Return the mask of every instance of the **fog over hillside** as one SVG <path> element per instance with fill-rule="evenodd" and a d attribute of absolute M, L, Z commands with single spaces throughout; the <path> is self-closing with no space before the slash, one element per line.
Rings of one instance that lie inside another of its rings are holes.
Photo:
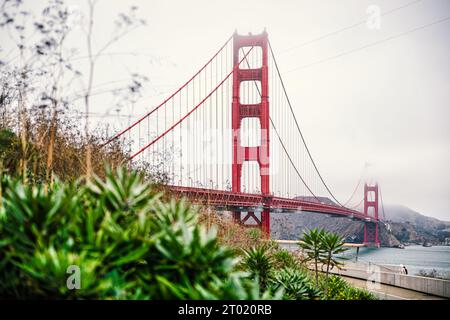
<path fill-rule="evenodd" d="M 386 221 L 392 231 L 388 231 L 386 224 L 380 224 L 380 241 L 383 246 L 396 246 L 402 243 L 412 243 L 421 244 L 424 242 L 430 242 L 435 245 L 444 243 L 446 237 L 450 237 L 450 222 L 426 216 L 413 210 L 401 205 L 385 205 L 385 209 Z M 354 221 L 347 218 L 334 217 L 324 214 L 305 212 L 300 213 L 276 213 L 271 215 L 271 228 L 272 236 L 277 239 L 292 240 L 298 239 L 305 230 L 317 227 L 322 227 L 330 231 L 336 232 L 340 234 L 350 242 L 363 242 L 363 223 L 359 221 Z M 380 207 L 380 218 L 382 215 L 382 211 Z"/>
<path fill-rule="evenodd" d="M 412 223 L 444 223 L 450 226 L 450 221 L 443 221 L 417 212 L 405 206 L 401 205 L 385 205 L 385 211 L 386 219 L 391 220 L 395 222 L 406 222 L 408 221 Z"/>

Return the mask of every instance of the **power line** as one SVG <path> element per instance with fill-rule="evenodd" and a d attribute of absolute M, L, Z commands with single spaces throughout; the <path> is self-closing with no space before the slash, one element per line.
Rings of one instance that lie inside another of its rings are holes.
<path fill-rule="evenodd" d="M 450 16 L 449 16 L 442 19 L 434 21 L 428 24 L 417 27 L 390 37 L 385 38 L 368 44 L 363 46 L 358 47 L 341 53 L 309 64 L 297 67 L 287 71 L 284 73 L 289 73 L 295 71 L 308 68 L 312 66 L 318 65 L 341 57 L 361 50 L 378 45 L 379 44 L 395 39 L 400 37 L 414 32 L 431 26 L 440 23 L 444 22 L 450 19 Z"/>
<path fill-rule="evenodd" d="M 138 116 L 139 115 L 127 114 L 114 114 L 104 113 L 94 112 L 91 112 L 87 113 L 90 117 L 96 117 L 101 118 L 105 117 L 114 118 L 137 118 Z M 79 117 L 83 117 L 86 115 L 86 112 L 80 112 L 77 114 L 71 115 L 67 115 L 67 117 L 72 117 L 76 118 Z"/>
<path fill-rule="evenodd" d="M 285 53 L 305 46 L 319 41 L 342 32 L 356 27 L 367 23 L 367 19 L 360 21 L 351 25 L 344 27 L 335 31 L 331 32 L 328 33 L 318 37 L 288 48 L 280 52 L 280 54 L 284 54 Z M 408 3 L 402 6 L 394 8 L 380 15 L 380 17 L 388 15 L 392 13 L 401 9 L 405 8 L 423 1 L 424 0 L 417 0 Z"/>

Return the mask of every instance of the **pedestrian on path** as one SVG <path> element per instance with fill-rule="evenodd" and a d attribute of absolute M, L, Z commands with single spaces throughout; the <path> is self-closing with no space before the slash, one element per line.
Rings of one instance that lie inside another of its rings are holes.
<path fill-rule="evenodd" d="M 400 264 L 400 269 L 401 267 L 400 273 L 403 274 L 408 274 L 407 268 L 402 264 Z"/>

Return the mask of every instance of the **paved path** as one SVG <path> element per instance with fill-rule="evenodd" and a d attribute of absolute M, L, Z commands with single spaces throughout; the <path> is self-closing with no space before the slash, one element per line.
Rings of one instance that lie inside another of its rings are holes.
<path fill-rule="evenodd" d="M 415 291 L 379 283 L 371 285 L 370 291 L 366 280 L 358 279 L 344 276 L 340 276 L 343 278 L 349 283 L 354 286 L 363 289 L 367 290 L 377 295 L 380 299 L 391 300 L 447 300 L 444 298 L 438 297 Z"/>

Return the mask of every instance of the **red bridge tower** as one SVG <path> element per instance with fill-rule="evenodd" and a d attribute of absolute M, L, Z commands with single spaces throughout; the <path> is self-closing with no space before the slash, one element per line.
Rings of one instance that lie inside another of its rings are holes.
<path fill-rule="evenodd" d="M 374 246 L 379 247 L 380 245 L 379 237 L 378 220 L 378 184 L 371 186 L 365 184 L 364 189 L 364 213 L 367 217 L 373 218 L 376 222 L 366 221 L 364 224 L 364 243 L 370 246 Z M 369 215 L 369 209 L 373 207 L 373 215 Z M 370 193 L 373 193 L 371 198 Z"/>
<path fill-rule="evenodd" d="M 268 36 L 265 30 L 262 34 L 256 35 L 239 35 L 235 33 L 233 39 L 233 61 L 235 69 L 233 76 L 232 128 L 233 130 L 233 151 L 232 174 L 232 192 L 241 192 L 241 188 L 242 166 L 245 161 L 255 161 L 258 163 L 261 182 L 261 191 L 263 195 L 270 196 L 269 173 L 269 117 L 268 85 Z M 261 145 L 253 147 L 241 145 L 240 131 L 242 120 L 249 117 L 259 118 L 260 128 Z M 260 68 L 252 69 L 247 69 L 239 68 L 239 50 L 242 48 L 250 49 L 252 47 L 260 47 L 262 54 L 262 64 Z M 260 90 L 261 99 L 259 103 L 253 104 L 241 104 L 240 90 L 241 84 L 246 81 L 260 82 Z M 270 236 L 270 213 L 269 209 L 263 209 L 259 220 L 253 212 L 247 212 L 246 216 L 242 218 L 240 210 L 234 213 L 234 220 L 240 223 L 244 223 L 251 217 L 255 220 L 257 224 L 262 230 L 266 237 Z"/>

